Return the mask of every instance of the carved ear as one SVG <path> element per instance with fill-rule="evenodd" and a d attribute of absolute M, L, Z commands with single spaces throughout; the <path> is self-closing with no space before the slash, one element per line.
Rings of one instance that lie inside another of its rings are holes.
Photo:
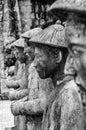
<path fill-rule="evenodd" d="M 58 54 L 56 58 L 56 63 L 60 63 L 62 59 L 62 52 L 60 51 L 58 51 Z"/>

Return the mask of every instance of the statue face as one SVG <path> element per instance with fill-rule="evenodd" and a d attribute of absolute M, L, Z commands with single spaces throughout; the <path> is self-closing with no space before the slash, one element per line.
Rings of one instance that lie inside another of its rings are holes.
<path fill-rule="evenodd" d="M 14 54 L 12 50 L 10 53 L 5 53 L 4 58 L 4 62 L 5 66 L 10 66 L 15 65 L 16 59 L 15 55 Z"/>
<path fill-rule="evenodd" d="M 86 18 L 83 16 L 82 18 L 81 15 L 79 15 L 72 13 L 74 14 L 69 14 L 67 23 L 66 28 L 66 38 L 70 54 L 73 58 L 74 62 L 74 67 L 76 71 L 78 76 L 82 81 L 85 86 L 86 84 Z"/>
<path fill-rule="evenodd" d="M 64 72 L 66 74 L 75 75 L 76 73 L 74 66 L 74 62 L 73 57 L 74 56 L 68 55 L 65 65 Z"/>
<path fill-rule="evenodd" d="M 35 54 L 34 65 L 39 75 L 42 79 L 48 78 L 49 77 L 54 73 L 55 69 L 57 66 L 55 59 L 53 55 L 49 53 L 49 55 L 45 49 L 44 50 L 42 46 L 42 48 L 36 47 L 35 48 Z"/>
<path fill-rule="evenodd" d="M 26 63 L 27 58 L 26 54 L 22 52 L 21 54 L 21 51 L 18 55 L 18 60 L 22 63 Z"/>
<path fill-rule="evenodd" d="M 15 51 L 14 52 L 14 53 L 17 58 L 21 63 L 25 63 L 26 61 L 26 55 L 24 53 L 24 48 L 16 47 Z"/>
<path fill-rule="evenodd" d="M 34 59 L 34 48 L 30 46 L 31 47 L 28 47 L 24 48 L 24 53 L 28 59 L 29 61 L 33 61 Z"/>
<path fill-rule="evenodd" d="M 69 48 L 70 53 L 74 60 L 74 67 L 77 72 L 78 76 L 82 79 L 84 85 L 85 84 L 86 86 L 86 45 L 78 45 L 78 42 L 77 44 L 73 44 L 73 41 Z"/>

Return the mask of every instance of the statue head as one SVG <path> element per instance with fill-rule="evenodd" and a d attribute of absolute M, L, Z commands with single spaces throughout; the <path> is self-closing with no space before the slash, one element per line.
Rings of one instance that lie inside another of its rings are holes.
<path fill-rule="evenodd" d="M 70 54 L 73 58 L 74 62 L 74 67 L 77 73 L 77 74 L 82 81 L 85 87 L 86 83 L 86 17 L 83 15 L 71 13 L 68 15 L 66 29 L 65 31 L 66 35 L 66 41 Z"/>
<path fill-rule="evenodd" d="M 62 67 L 62 64 L 64 64 L 66 59 L 67 54 L 67 50 L 65 49 L 58 48 L 42 45 L 36 45 L 35 48 L 35 54 L 34 65 L 40 77 L 44 79 L 49 77 L 53 78 L 51 77 L 62 69 L 64 69 L 60 67 Z"/>
<path fill-rule="evenodd" d="M 22 63 L 26 63 L 27 57 L 25 53 L 24 52 L 24 48 L 16 46 L 16 50 L 17 60 L 18 60 Z"/>
<path fill-rule="evenodd" d="M 55 74 L 61 70 L 62 65 L 64 66 L 65 61 L 67 56 L 67 48 L 65 47 L 64 28 L 62 25 L 54 24 L 56 25 L 52 25 L 46 28 L 30 39 L 29 44 L 33 45 L 33 46 L 35 49 L 34 56 L 35 54 L 34 65 L 40 77 L 43 79 L 50 77 L 52 78 L 54 74 Z"/>
<path fill-rule="evenodd" d="M 26 54 L 25 56 L 24 50 L 25 42 L 23 38 L 21 38 L 12 43 L 11 49 L 12 48 L 13 48 L 13 52 L 17 59 L 18 60 L 22 63 L 25 63 L 27 59 Z"/>
<path fill-rule="evenodd" d="M 24 48 L 24 53 L 26 56 L 28 61 L 31 62 L 33 61 L 35 56 L 34 55 L 34 48 L 31 46 L 27 46 L 29 47 Z"/>
<path fill-rule="evenodd" d="M 11 49 L 12 48 L 5 48 L 4 53 L 4 63 L 5 67 L 9 67 L 13 65 L 15 65 L 16 60 L 17 60 Z"/>
<path fill-rule="evenodd" d="M 84 85 L 85 87 L 86 83 L 86 78 L 85 80 L 86 74 L 86 0 L 58 0 L 50 7 L 49 12 L 50 12 L 55 15 L 61 19 L 61 17 L 65 19 L 63 20 L 67 20 L 66 27 L 65 36 L 68 49 L 69 47 L 69 52 L 72 57 L 73 57 L 73 62 L 75 63 L 73 63 L 75 70 L 76 71 L 79 78 L 81 78 L 82 82 Z"/>
<path fill-rule="evenodd" d="M 36 34 L 40 31 L 42 30 L 42 29 L 38 27 L 39 28 L 35 28 L 30 30 L 26 32 L 21 35 L 21 38 L 20 38 L 13 43 L 12 45 L 15 49 L 15 51 L 14 51 L 17 58 L 21 63 L 26 63 L 26 61 L 30 61 L 31 62 L 34 58 L 34 49 L 30 46 L 28 46 L 29 40 L 32 36 Z"/>

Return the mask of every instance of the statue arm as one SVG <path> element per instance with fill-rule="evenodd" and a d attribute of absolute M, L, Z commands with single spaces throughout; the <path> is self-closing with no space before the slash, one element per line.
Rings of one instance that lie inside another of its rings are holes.
<path fill-rule="evenodd" d="M 26 96 L 20 99 L 19 101 L 23 102 L 28 101 L 28 95 L 26 95 Z"/>
<path fill-rule="evenodd" d="M 11 106 L 12 113 L 15 115 L 23 114 L 34 115 L 38 114 L 42 114 L 45 108 L 46 104 L 46 98 L 39 98 L 41 99 L 36 99 L 29 101 L 21 102 L 23 101 L 18 102 L 20 101 L 13 102 Z"/>
<path fill-rule="evenodd" d="M 11 66 L 8 71 L 8 75 L 14 74 L 15 72 L 15 66 Z"/>
<path fill-rule="evenodd" d="M 23 89 L 21 90 L 17 90 L 9 91 L 9 98 L 11 101 L 14 100 L 18 100 L 28 95 L 29 91 L 28 93 L 28 89 Z"/>
<path fill-rule="evenodd" d="M 9 89 L 10 88 L 18 89 L 19 88 L 19 84 L 18 80 L 8 80 L 6 81 L 6 85 Z"/>
<path fill-rule="evenodd" d="M 27 83 L 28 83 L 26 75 L 25 77 L 25 72 L 24 72 L 21 78 L 17 80 L 11 79 L 13 80 L 7 80 L 6 82 L 6 86 L 9 88 L 15 88 L 13 89 L 23 88 L 21 89 L 27 88 Z"/>
<path fill-rule="evenodd" d="M 73 130 L 83 130 L 83 116 L 82 105 L 81 101 L 80 96 L 77 92 L 72 90 L 67 90 L 69 91 L 65 91 L 63 95 L 61 111 L 61 119 L 60 130 L 70 130 L 68 129 Z"/>
<path fill-rule="evenodd" d="M 24 71 L 22 76 L 18 81 L 20 88 L 20 89 L 24 89 L 27 88 L 28 84 L 28 77 L 26 75 L 26 71 L 25 73 Z"/>

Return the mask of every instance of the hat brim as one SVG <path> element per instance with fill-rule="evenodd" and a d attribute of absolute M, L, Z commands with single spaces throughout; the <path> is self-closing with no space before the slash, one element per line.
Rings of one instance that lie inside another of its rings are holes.
<path fill-rule="evenodd" d="M 40 27 L 36 27 L 38 28 L 34 28 L 22 34 L 21 37 L 30 39 L 30 38 L 38 33 L 42 30 Z"/>
<path fill-rule="evenodd" d="M 55 25 L 52 25 L 39 32 L 38 34 L 34 36 L 28 41 L 27 40 L 27 44 L 30 45 L 30 42 L 32 44 L 36 44 L 46 46 L 55 47 L 64 48 L 65 46 L 64 42 L 65 44 L 65 38 L 64 40 L 65 34 L 64 36 L 65 32 L 64 34 L 65 30 L 63 26 L 58 24 L 53 24 Z M 26 39 L 28 39 L 27 37 Z"/>
<path fill-rule="evenodd" d="M 40 45 L 52 47 L 59 48 L 68 48 L 65 46 L 59 46 L 61 45 L 58 46 L 53 44 L 41 42 L 31 41 L 29 41 L 29 47 L 31 43 L 31 45 Z"/>
<path fill-rule="evenodd" d="M 19 47 L 24 48 L 25 47 L 25 43 L 23 38 L 19 38 L 19 39 L 14 42 L 13 42 L 11 46 Z"/>
<path fill-rule="evenodd" d="M 76 8 L 76 5 L 72 4 L 74 5 L 62 3 L 57 4 L 57 0 L 55 3 L 51 5 L 52 6 L 48 8 L 50 9 L 47 10 L 48 13 L 53 12 L 55 14 L 57 14 L 59 10 L 60 11 L 65 11 L 68 15 L 69 12 L 73 12 L 77 13 L 84 14 L 86 15 L 86 7 L 82 7 L 78 6 Z"/>

